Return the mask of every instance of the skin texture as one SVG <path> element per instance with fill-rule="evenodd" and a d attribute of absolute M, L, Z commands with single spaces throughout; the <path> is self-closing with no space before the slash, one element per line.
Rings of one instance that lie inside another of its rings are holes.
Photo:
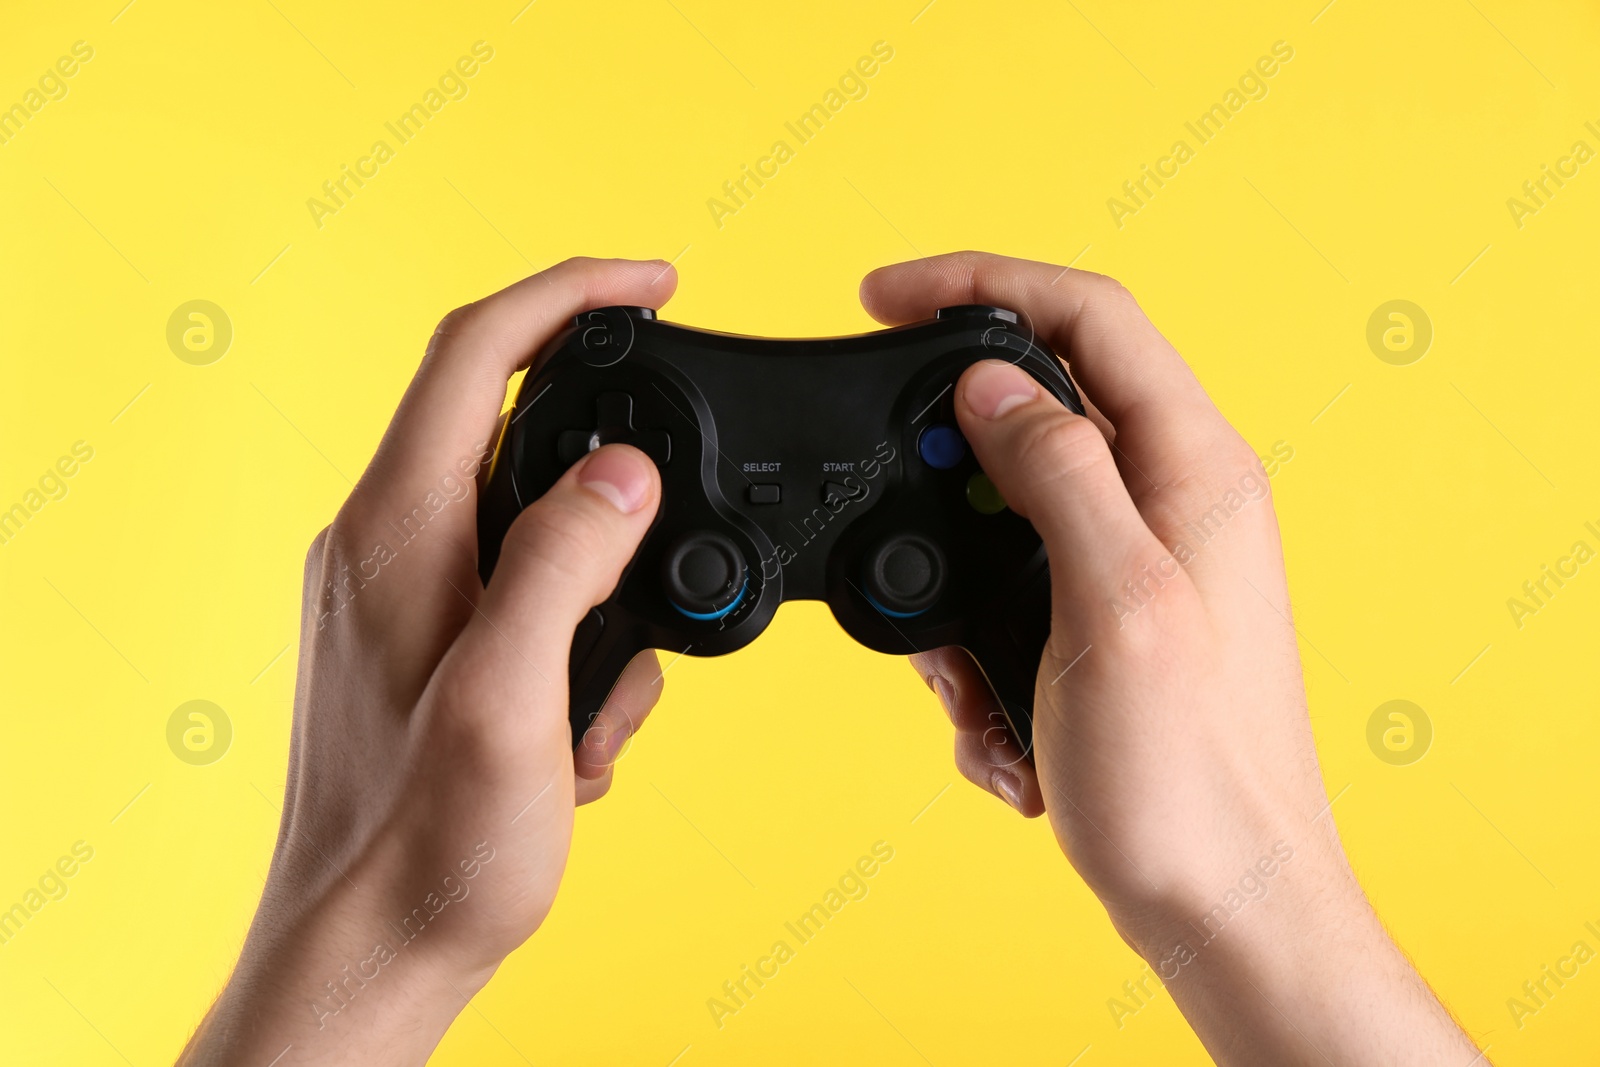
<path fill-rule="evenodd" d="M 968 370 L 956 388 L 956 415 L 974 451 L 1013 509 L 1035 523 L 1053 561 L 1053 624 L 1039 676 L 1032 766 L 996 723 L 992 698 L 969 656 L 951 648 L 912 659 L 953 718 L 959 770 L 1027 816 L 1048 815 L 1061 847 L 1129 944 L 1149 962 L 1212 1055 L 1225 1064 L 1467 1064 L 1485 1062 L 1383 931 L 1346 863 L 1315 762 L 1275 516 L 1259 460 L 1217 412 L 1187 367 L 1118 284 L 1085 272 L 967 252 L 876 270 L 861 285 L 862 304 L 883 323 L 916 321 L 949 304 L 986 303 L 1017 309 L 1069 364 L 1093 407 L 1088 418 L 1069 414 L 1015 367 L 989 362 Z M 616 303 L 660 307 L 677 281 L 665 262 L 570 260 L 445 317 L 368 471 L 307 556 L 300 661 L 283 822 L 261 901 L 236 969 L 179 1063 L 422 1064 L 464 1004 L 547 916 L 564 869 L 576 805 L 604 795 L 615 757 L 661 695 L 661 673 L 652 652 L 636 658 L 574 754 L 567 722 L 567 657 L 576 623 L 613 589 L 654 515 L 661 489 L 652 463 L 626 445 L 590 453 L 514 523 L 488 589 L 477 580 L 474 478 L 481 478 L 510 376 L 577 311 Z"/>
<path fill-rule="evenodd" d="M 1306 706 L 1276 517 L 1262 463 L 1216 410 L 1185 363 L 1120 285 L 1100 275 L 964 252 L 874 271 L 862 284 L 862 303 L 880 321 L 890 325 L 930 317 L 938 307 L 976 302 L 1014 309 L 1068 362 L 1091 407 L 1089 418 L 1070 414 L 1014 366 L 989 362 L 968 370 L 956 388 L 956 416 L 975 454 L 1006 500 L 1041 532 L 1052 567 L 1052 624 L 1035 697 L 1035 771 L 993 725 L 992 700 L 966 653 L 948 648 L 914 658 L 914 666 L 940 695 L 957 728 L 956 761 L 963 774 L 1030 816 L 1046 812 L 1064 853 L 1103 903 L 1121 935 L 1156 971 L 1214 1058 L 1228 1064 L 1468 1064 L 1479 1055 L 1380 927 L 1345 859 L 1320 776 Z"/>

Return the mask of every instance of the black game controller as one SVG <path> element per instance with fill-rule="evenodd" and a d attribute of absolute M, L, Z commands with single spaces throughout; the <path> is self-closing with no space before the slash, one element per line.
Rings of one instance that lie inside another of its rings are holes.
<path fill-rule="evenodd" d="M 639 448 L 659 466 L 663 490 L 659 513 L 615 591 L 577 627 L 570 658 L 570 716 L 574 746 L 581 740 L 631 657 L 647 648 L 712 657 L 742 648 L 763 631 L 784 599 L 825 600 L 842 628 L 864 646 L 888 654 L 908 654 L 953 644 L 968 649 L 987 678 L 1024 753 L 1031 753 L 1034 684 L 1049 626 L 1049 588 L 1045 549 L 1030 523 L 1010 511 L 969 450 L 953 416 L 953 386 L 964 369 L 983 358 L 1001 358 L 1023 367 L 1075 413 L 1084 409 L 1060 362 L 1011 312 L 982 305 L 942 308 L 934 320 L 845 338 L 777 340 L 710 332 L 658 321 L 650 309 L 615 306 L 582 313 L 537 356 L 506 424 L 480 504 L 480 573 L 487 584 L 506 533 L 519 511 L 547 491 L 578 458 L 604 443 L 623 442 Z"/>

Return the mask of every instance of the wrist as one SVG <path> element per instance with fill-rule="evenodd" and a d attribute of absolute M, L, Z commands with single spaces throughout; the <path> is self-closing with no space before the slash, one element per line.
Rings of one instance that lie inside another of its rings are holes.
<path fill-rule="evenodd" d="M 1143 898 L 1138 906 L 1122 909 L 1129 921 L 1121 925 L 1124 935 L 1165 982 L 1174 982 L 1198 962 L 1225 957 L 1239 961 L 1295 951 L 1298 943 L 1336 930 L 1384 935 L 1335 841 L 1331 848 L 1321 840 L 1293 844 L 1282 836 L 1265 841 L 1248 852 L 1236 851 L 1232 862 L 1214 865 L 1199 879 L 1190 879 Z"/>
<path fill-rule="evenodd" d="M 1217 1063 L 1391 1064 L 1431 1062 L 1441 1048 L 1461 1053 L 1464 1064 L 1476 1051 L 1386 933 L 1353 875 L 1330 828 L 1325 837 L 1279 861 L 1269 876 L 1258 866 L 1196 900 L 1192 893 L 1149 915 L 1144 926 L 1124 934 L 1147 961 Z"/>
<path fill-rule="evenodd" d="M 283 908 L 274 903 L 290 896 L 268 887 L 235 971 L 179 1063 L 258 1060 L 267 1064 L 292 1046 L 296 1063 L 321 1064 L 368 1063 L 423 1064 L 469 999 L 485 985 L 496 967 L 461 964 L 438 932 L 426 937 L 417 922 L 342 878 L 316 899 L 299 898 Z M 351 872 L 362 885 L 379 883 L 374 877 Z"/>

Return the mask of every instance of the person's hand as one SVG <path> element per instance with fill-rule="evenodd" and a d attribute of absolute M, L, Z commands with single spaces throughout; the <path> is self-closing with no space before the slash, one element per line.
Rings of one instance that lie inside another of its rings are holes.
<path fill-rule="evenodd" d="M 281 827 L 268 878 L 237 969 L 180 1063 L 223 1063 L 284 1063 L 422 1063 L 456 1015 L 506 956 L 540 925 L 552 905 L 568 854 L 575 805 L 605 792 L 610 762 L 659 697 L 661 677 L 653 652 L 633 661 L 575 755 L 567 714 L 568 652 L 577 622 L 612 590 L 656 513 L 660 489 L 655 465 L 631 447 L 607 446 L 585 456 L 513 523 L 487 591 L 477 577 L 476 478 L 491 453 L 508 378 L 577 311 L 615 303 L 659 307 L 675 289 L 676 273 L 663 262 L 570 260 L 445 317 L 372 463 L 329 528 L 316 537 L 307 558 L 298 681 Z"/>
<path fill-rule="evenodd" d="M 1213 1056 L 1226 1063 L 1467 1063 L 1478 1054 L 1381 930 L 1346 862 L 1320 775 L 1307 710 L 1279 535 L 1263 463 L 1218 412 L 1188 367 L 1120 285 L 1094 273 L 963 252 L 884 268 L 867 275 L 860 294 L 868 313 L 889 326 L 926 318 L 942 306 L 977 303 L 1014 309 L 1065 359 L 1091 406 L 1088 418 L 1069 413 L 1022 370 L 1001 361 L 968 369 L 955 391 L 956 416 L 977 458 L 1010 506 L 1038 529 L 1051 562 L 1052 624 L 1035 690 L 1033 766 L 1007 736 L 984 678 L 966 653 L 949 647 L 913 657 L 913 665 L 939 695 L 956 726 L 956 763 L 963 774 L 1029 816 L 1047 813 L 1064 852 L 1104 904 L 1116 928 L 1165 984 Z"/>

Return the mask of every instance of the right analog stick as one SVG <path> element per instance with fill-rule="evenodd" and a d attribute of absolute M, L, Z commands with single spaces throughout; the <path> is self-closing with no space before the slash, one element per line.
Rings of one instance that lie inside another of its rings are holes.
<path fill-rule="evenodd" d="M 693 531 L 680 537 L 671 544 L 663 558 L 662 585 L 672 606 L 689 618 L 701 621 L 716 620 L 728 614 L 744 599 L 747 583 L 747 570 L 743 554 L 734 542 L 722 534 L 710 531 Z"/>
<path fill-rule="evenodd" d="M 897 534 L 880 541 L 866 556 L 863 576 L 865 596 L 874 607 L 891 617 L 906 618 L 921 614 L 934 604 L 943 590 L 946 571 L 944 557 L 938 546 L 926 538 L 912 534 Z"/>

